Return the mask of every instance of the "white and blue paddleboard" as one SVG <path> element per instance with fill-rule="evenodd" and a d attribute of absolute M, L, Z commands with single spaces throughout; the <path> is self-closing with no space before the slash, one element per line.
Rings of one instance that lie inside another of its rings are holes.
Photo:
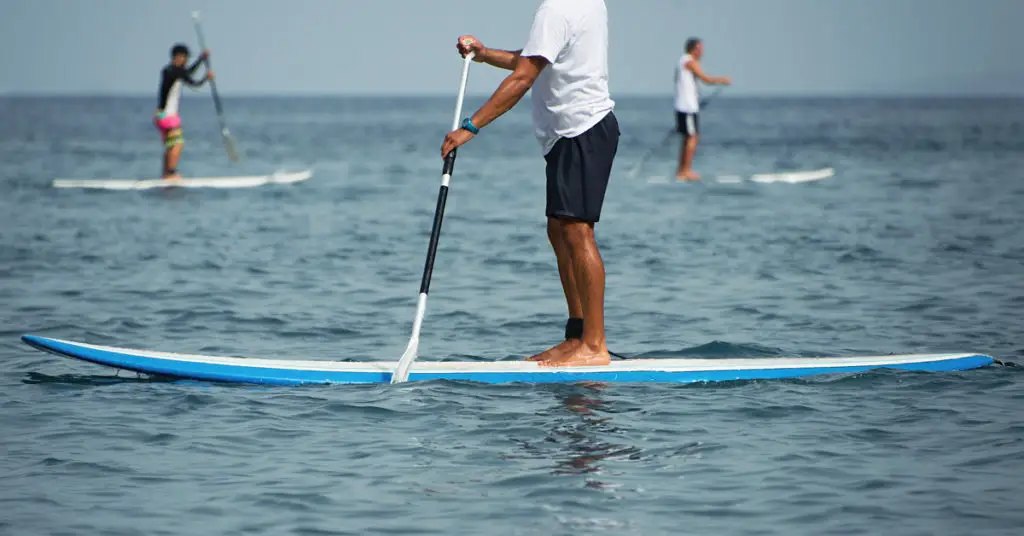
<path fill-rule="evenodd" d="M 541 367 L 529 361 L 465 362 L 416 362 L 408 380 L 460 380 L 487 383 L 545 383 L 586 381 L 683 383 L 789 378 L 826 374 L 855 373 L 882 368 L 936 372 L 974 369 L 994 364 L 994 358 L 983 354 L 961 353 L 828 358 L 662 359 L 633 359 L 613 362 L 606 366 L 558 368 Z M 190 355 L 93 345 L 24 334 L 23 341 L 36 348 L 63 356 L 154 376 L 209 381 L 280 385 L 321 384 L 360 384 L 389 383 L 397 362 L 303 361 Z"/>
<path fill-rule="evenodd" d="M 750 176 L 734 175 L 721 175 L 714 178 L 720 183 L 739 183 L 743 182 L 766 183 L 785 183 L 794 184 L 817 181 L 833 177 L 836 174 L 834 168 L 822 168 L 822 169 L 803 171 L 795 171 L 755 174 Z"/>
<path fill-rule="evenodd" d="M 735 174 L 714 176 L 712 181 L 723 184 L 756 183 L 768 184 L 777 183 L 797 184 L 818 181 L 834 177 L 836 173 L 834 168 L 829 167 L 814 170 L 777 172 L 771 173 L 761 173 L 750 175 L 741 175 Z M 647 182 L 651 184 L 665 184 L 670 182 L 689 183 L 699 183 L 703 181 L 682 181 L 672 178 L 655 176 L 649 178 Z"/>
<path fill-rule="evenodd" d="M 211 177 L 169 179 L 163 179 L 157 178 L 145 179 L 54 179 L 51 184 L 55 188 L 77 188 L 111 190 L 145 190 L 159 188 L 248 188 L 274 184 L 289 184 L 309 180 L 313 174 L 311 169 L 297 172 L 278 172 L 267 175 L 257 176 Z"/>

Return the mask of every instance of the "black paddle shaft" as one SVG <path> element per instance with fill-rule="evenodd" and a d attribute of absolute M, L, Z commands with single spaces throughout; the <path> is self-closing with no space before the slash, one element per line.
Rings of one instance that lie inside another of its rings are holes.
<path fill-rule="evenodd" d="M 223 117 L 223 111 L 220 99 L 216 87 L 216 82 L 212 79 L 208 79 L 211 87 L 211 92 L 214 102 L 217 113 L 219 117 Z M 208 57 L 205 61 L 208 70 L 212 70 Z"/>
<path fill-rule="evenodd" d="M 215 105 L 218 116 L 223 116 L 223 110 L 216 87 L 216 82 L 212 79 L 208 79 L 211 87 L 211 92 Z M 200 52 L 205 52 L 206 48 L 204 36 L 200 26 L 197 21 L 195 27 L 202 51 Z M 208 55 L 204 60 L 204 62 L 208 71 L 212 71 L 212 65 Z"/>
<path fill-rule="evenodd" d="M 420 290 L 420 294 L 428 294 L 440 235 L 448 191 L 448 186 L 443 183 L 440 187 L 438 197 L 428 249 Z M 442 174 L 450 177 L 453 172 L 456 158 L 456 153 L 457 149 L 454 149 L 445 157 Z"/>

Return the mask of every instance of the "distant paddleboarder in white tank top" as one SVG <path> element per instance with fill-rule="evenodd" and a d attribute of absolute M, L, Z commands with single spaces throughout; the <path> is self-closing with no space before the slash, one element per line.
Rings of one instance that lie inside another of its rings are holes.
<path fill-rule="evenodd" d="M 700 64 L 703 53 L 703 42 L 696 38 L 689 38 L 685 47 L 686 53 L 682 56 L 676 69 L 675 105 L 677 130 L 683 136 L 676 178 L 680 180 L 700 180 L 700 176 L 691 169 L 698 139 L 699 127 L 700 95 L 697 83 L 698 79 L 707 84 L 726 85 L 732 84 L 728 77 L 712 77 L 705 74 Z"/>

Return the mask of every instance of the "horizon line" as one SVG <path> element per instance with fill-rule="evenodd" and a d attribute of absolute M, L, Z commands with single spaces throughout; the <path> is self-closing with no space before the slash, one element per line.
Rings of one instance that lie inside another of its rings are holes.
<path fill-rule="evenodd" d="M 834 99 L 839 98 L 891 98 L 895 99 L 916 98 L 996 99 L 1024 99 L 1024 93 L 995 92 L 978 92 L 974 93 L 954 92 L 881 92 L 859 91 L 844 92 L 834 91 L 804 92 L 768 92 L 757 92 L 734 93 L 730 95 L 720 95 L 715 98 L 734 99 L 795 99 L 818 98 Z M 395 92 L 349 92 L 345 91 L 331 92 L 219 92 L 220 97 L 241 98 L 390 98 L 400 99 L 441 98 L 452 97 L 448 92 L 403 93 Z M 0 93 L 0 98 L 152 98 L 150 92 L 127 92 L 107 91 L 83 92 L 39 91 L 33 92 L 14 91 Z M 612 95 L 613 99 L 622 98 L 673 99 L 673 93 L 627 92 L 620 92 Z M 491 92 L 468 92 L 465 97 L 474 98 L 488 98 Z M 208 98 L 208 95 L 182 95 L 183 99 Z"/>

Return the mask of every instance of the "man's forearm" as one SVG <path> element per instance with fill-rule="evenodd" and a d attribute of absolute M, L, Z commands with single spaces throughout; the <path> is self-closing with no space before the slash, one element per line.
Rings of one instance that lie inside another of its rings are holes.
<path fill-rule="evenodd" d="M 514 107 L 529 90 L 533 82 L 526 77 L 513 73 L 504 80 L 490 98 L 471 118 L 472 124 L 478 128 L 483 128 Z"/>
<path fill-rule="evenodd" d="M 522 50 L 509 51 L 497 49 L 491 49 L 487 48 L 479 60 L 492 66 L 508 70 L 514 70 L 517 61 Z"/>
<path fill-rule="evenodd" d="M 709 76 L 702 73 L 698 77 L 702 81 L 707 84 L 716 85 L 726 84 L 728 80 L 726 77 L 719 77 Z"/>

